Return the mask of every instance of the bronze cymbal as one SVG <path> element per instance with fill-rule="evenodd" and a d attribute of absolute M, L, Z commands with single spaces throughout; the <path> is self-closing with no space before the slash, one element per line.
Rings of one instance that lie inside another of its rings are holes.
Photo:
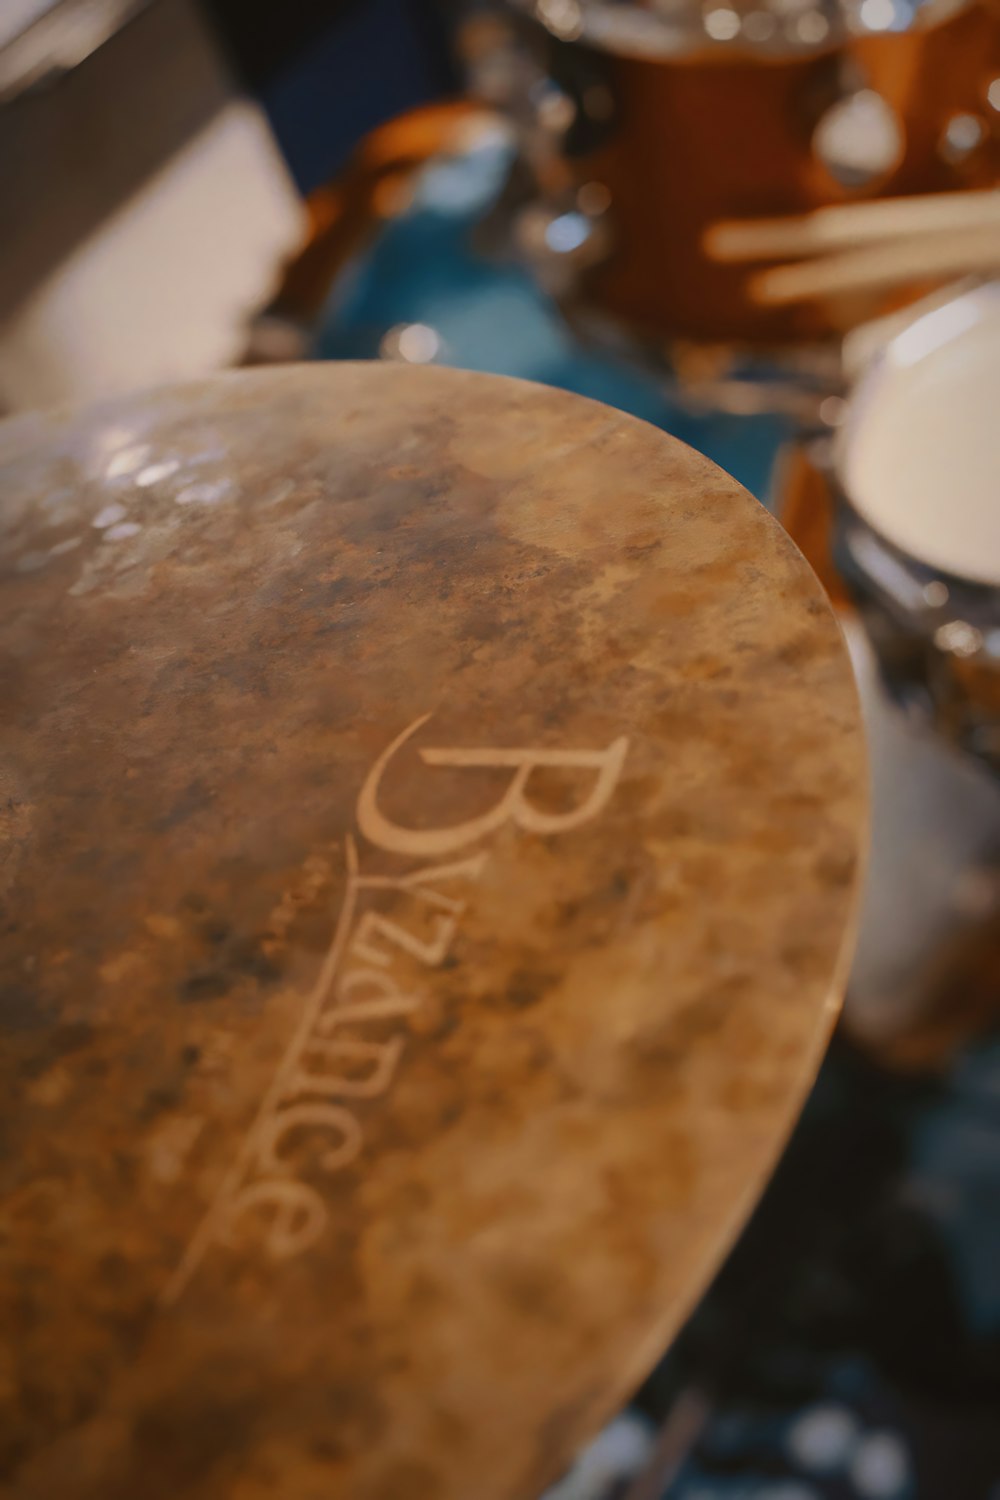
<path fill-rule="evenodd" d="M 704 1287 L 761 1189 L 813 1076 L 837 1011 L 854 916 L 866 779 L 853 682 L 841 637 L 816 580 L 777 524 L 725 474 L 658 430 L 593 402 L 527 383 L 452 371 L 379 365 L 319 365 L 249 372 L 0 427 L 3 884 L 0 1223 L 5 1495 L 44 1500 L 521 1500 L 539 1490 L 643 1377 Z"/>

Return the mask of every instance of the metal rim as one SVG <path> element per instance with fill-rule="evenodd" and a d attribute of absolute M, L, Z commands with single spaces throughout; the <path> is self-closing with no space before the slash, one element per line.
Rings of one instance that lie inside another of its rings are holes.
<path fill-rule="evenodd" d="M 559 42 L 588 44 L 603 52 L 652 61 L 670 61 L 697 52 L 720 61 L 740 56 L 755 57 L 807 56 L 827 52 L 851 36 L 907 31 L 931 26 L 968 7 L 973 0 L 883 0 L 874 6 L 864 0 L 760 0 L 755 4 L 725 0 L 663 0 L 652 6 L 608 0 L 509 0 L 515 8 L 529 15 Z"/>

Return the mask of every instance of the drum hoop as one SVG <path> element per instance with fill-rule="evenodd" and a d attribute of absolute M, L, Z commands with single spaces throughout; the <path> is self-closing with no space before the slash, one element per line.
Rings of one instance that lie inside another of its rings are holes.
<path fill-rule="evenodd" d="M 731 10 L 728 0 L 718 0 L 718 6 L 679 5 L 672 15 L 609 0 L 572 0 L 579 19 L 562 27 L 546 16 L 544 0 L 508 0 L 513 7 L 529 16 L 557 41 L 585 45 L 607 54 L 653 63 L 685 60 L 697 55 L 708 65 L 757 60 L 763 62 L 825 54 L 843 45 L 851 37 L 886 33 L 865 23 L 857 0 L 816 0 L 787 19 L 797 24 L 810 14 L 823 23 L 821 34 L 809 39 L 781 24 L 786 18 L 773 13 L 767 0 L 751 14 L 773 15 L 776 31 L 766 39 L 753 40 L 739 31 L 732 37 L 713 36 L 706 26 L 706 17 L 712 9 Z M 907 25 L 892 30 L 900 33 L 928 29 L 971 7 L 976 0 L 911 0 L 915 7 Z"/>

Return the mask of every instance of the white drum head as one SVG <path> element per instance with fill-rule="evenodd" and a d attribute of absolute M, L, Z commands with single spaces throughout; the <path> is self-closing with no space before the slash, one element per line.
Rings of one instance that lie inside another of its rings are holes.
<path fill-rule="evenodd" d="M 990 284 L 957 298 L 918 319 L 891 341 L 866 374 L 852 399 L 838 454 L 842 484 L 855 509 L 881 536 L 918 561 L 974 582 L 1000 586 L 1000 284 Z"/>

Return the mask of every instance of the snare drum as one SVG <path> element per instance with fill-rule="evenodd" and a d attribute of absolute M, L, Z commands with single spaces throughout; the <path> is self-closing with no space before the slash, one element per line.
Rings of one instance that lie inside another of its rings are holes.
<path fill-rule="evenodd" d="M 643 346 L 666 340 L 782 347 L 838 335 L 885 307 L 874 292 L 777 308 L 758 305 L 747 295 L 748 267 L 714 262 L 703 249 L 704 234 L 721 218 L 785 215 L 866 197 L 952 190 L 995 183 L 1000 163 L 1000 33 L 995 13 L 981 3 L 943 5 L 912 0 L 864 0 L 844 6 L 824 0 L 706 0 L 705 5 L 577 0 L 537 0 L 530 23 L 542 47 L 547 86 L 531 85 L 541 113 L 550 123 L 551 150 L 565 170 L 540 173 L 550 227 L 531 236 L 530 249 L 551 283 L 553 261 L 573 264 L 567 307 L 593 331 L 603 324 Z"/>
<path fill-rule="evenodd" d="M 1000 768 L 1000 283 L 988 283 L 943 303 L 903 327 L 873 359 L 848 403 L 847 419 L 834 446 L 834 482 L 842 502 L 835 533 L 836 560 L 858 600 L 889 687 L 901 701 L 925 713 L 954 740 Z"/>

